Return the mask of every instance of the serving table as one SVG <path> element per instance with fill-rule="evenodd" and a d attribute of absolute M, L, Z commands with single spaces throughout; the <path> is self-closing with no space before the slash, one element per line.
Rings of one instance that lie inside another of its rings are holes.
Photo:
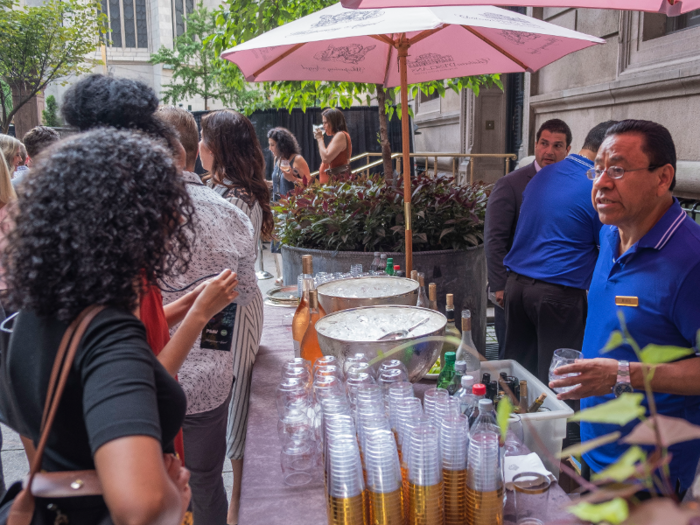
<path fill-rule="evenodd" d="M 294 309 L 265 305 L 262 341 L 253 370 L 239 516 L 239 525 L 322 525 L 327 522 L 323 478 L 320 474 L 317 479 L 302 487 L 289 487 L 283 481 L 280 464 L 280 446 L 277 434 L 276 388 L 280 380 L 280 371 L 283 363 L 293 357 L 291 325 Z M 550 489 L 548 522 L 571 523 L 571 518 L 559 510 L 571 500 L 558 484 L 553 483 Z M 513 494 L 509 492 L 504 514 L 505 523 L 515 523 Z M 434 382 L 423 381 L 414 385 L 415 395 L 422 398 L 424 391 L 433 386 Z M 538 516 L 542 509 L 533 509 L 533 515 Z"/>

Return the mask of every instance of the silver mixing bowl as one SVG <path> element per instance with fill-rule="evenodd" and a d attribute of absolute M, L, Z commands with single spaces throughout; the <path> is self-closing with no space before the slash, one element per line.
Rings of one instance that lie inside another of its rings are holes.
<path fill-rule="evenodd" d="M 316 327 L 320 346 L 324 355 L 333 355 L 339 360 L 342 367 L 346 358 L 358 353 L 364 353 L 377 370 L 384 359 L 399 359 L 406 365 L 410 382 L 417 382 L 425 375 L 438 358 L 442 347 L 442 341 L 422 341 L 396 352 L 390 351 L 398 346 L 428 336 L 443 336 L 447 320 L 445 316 L 439 312 L 414 306 L 396 305 L 381 305 L 345 310 L 327 315 L 317 322 Z M 365 311 L 370 318 L 373 309 L 389 309 L 417 311 L 421 311 L 436 318 L 439 328 L 424 334 L 417 330 L 421 335 L 415 336 L 411 334 L 402 339 L 387 341 L 363 341 L 338 339 L 324 335 L 324 327 L 330 322 L 343 322 L 343 317 L 352 312 Z M 376 358 L 381 355 L 381 359 Z"/>
<path fill-rule="evenodd" d="M 326 313 L 330 313 L 353 308 L 365 306 L 386 305 L 390 304 L 415 306 L 417 302 L 419 282 L 404 277 L 384 276 L 364 276 L 362 277 L 353 277 L 337 280 L 322 284 L 317 287 L 319 301 Z M 409 291 L 381 297 L 342 297 L 332 294 L 331 289 L 337 287 L 339 284 L 353 282 L 380 282 L 383 280 L 398 280 L 404 284 Z"/>

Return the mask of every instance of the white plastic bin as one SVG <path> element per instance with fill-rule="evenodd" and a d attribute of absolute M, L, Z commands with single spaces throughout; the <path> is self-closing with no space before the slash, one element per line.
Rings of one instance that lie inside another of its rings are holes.
<path fill-rule="evenodd" d="M 518 363 L 512 360 L 496 360 L 481 363 L 481 373 L 490 373 L 492 380 L 496 380 L 501 372 L 505 372 L 510 376 L 514 376 L 522 380 L 527 380 L 528 386 L 528 393 L 527 406 L 533 403 L 542 392 L 548 394 L 542 406 L 547 410 L 534 413 L 521 414 L 523 425 L 525 445 L 532 451 L 538 453 L 546 468 L 559 478 L 559 460 L 553 459 L 561 452 L 563 440 L 566 436 L 566 427 L 567 419 L 573 415 L 573 410 L 563 401 L 557 399 L 556 394 Z"/>

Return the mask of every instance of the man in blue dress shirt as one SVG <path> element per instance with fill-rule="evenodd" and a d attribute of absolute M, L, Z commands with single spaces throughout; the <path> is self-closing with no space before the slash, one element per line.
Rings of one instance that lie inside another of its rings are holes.
<path fill-rule="evenodd" d="M 588 316 L 583 346 L 584 360 L 557 370 L 558 374 L 581 374 L 552 382 L 551 387 L 578 385 L 573 391 L 557 396 L 562 399 L 582 399 L 581 408 L 589 408 L 610 400 L 626 391 L 643 390 L 643 371 L 634 351 L 626 344 L 600 357 L 611 331 L 620 329 L 618 312 L 623 313 L 628 330 L 641 349 L 650 343 L 691 348 L 695 346 L 697 333 L 700 328 L 700 226 L 688 217 L 672 194 L 675 183 L 676 152 L 670 133 L 661 125 L 649 121 L 625 120 L 612 127 L 594 162 L 592 200 L 602 222 L 600 253 L 590 287 Z M 660 414 L 684 419 L 700 425 L 700 357 L 691 358 L 657 366 L 652 383 L 657 410 Z M 671 482 L 676 490 L 683 493 L 692 482 L 700 454 L 700 442 L 691 441 L 670 446 L 672 460 L 670 466 Z M 600 472 L 617 460 L 627 447 L 618 443 L 610 443 L 584 454 L 584 471 Z M 606 424 L 581 423 L 581 437 L 584 442 L 619 429 L 625 436 L 640 421 L 636 420 L 622 427 Z"/>
<path fill-rule="evenodd" d="M 526 187 L 513 245 L 503 262 L 509 271 L 505 289 L 506 335 L 504 358 L 518 361 L 543 382 L 548 382 L 548 371 L 554 350 L 561 348 L 581 349 L 587 309 L 586 294 L 598 254 L 598 235 L 602 225 L 590 201 L 592 183 L 585 173 L 593 167 L 593 161 L 608 129 L 614 122 L 608 121 L 595 126 L 587 135 L 582 150 L 577 154 L 571 154 L 562 161 L 543 168 Z"/>

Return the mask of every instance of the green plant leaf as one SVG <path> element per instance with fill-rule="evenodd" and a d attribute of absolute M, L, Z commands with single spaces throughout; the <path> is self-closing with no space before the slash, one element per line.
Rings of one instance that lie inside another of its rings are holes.
<path fill-rule="evenodd" d="M 505 441 L 508 428 L 508 420 L 512 411 L 513 407 L 509 397 L 504 396 L 498 404 L 497 411 L 497 421 L 500 428 L 503 441 Z"/>
<path fill-rule="evenodd" d="M 695 353 L 693 349 L 674 346 L 667 346 L 652 344 L 650 344 L 642 349 L 640 357 L 642 362 L 649 364 L 655 364 L 672 362 Z"/>
<path fill-rule="evenodd" d="M 596 523 L 607 522 L 613 525 L 617 525 L 626 520 L 629 514 L 629 508 L 627 502 L 621 498 L 617 498 L 604 503 L 594 504 L 583 502 L 568 508 L 567 510 L 582 520 Z"/>
<path fill-rule="evenodd" d="M 644 394 L 638 393 L 624 393 L 618 398 L 579 412 L 570 418 L 570 421 L 583 421 L 624 425 L 635 419 L 642 417 L 645 413 L 645 409 L 641 404 L 644 398 Z"/>
<path fill-rule="evenodd" d="M 622 333 L 616 330 L 611 333 L 607 342 L 605 346 L 601 349 L 601 353 L 606 353 L 619 347 L 624 344 L 624 339 Z"/>
<path fill-rule="evenodd" d="M 585 453 L 603 445 L 616 441 L 622 435 L 618 430 L 609 434 L 590 440 L 573 445 L 561 451 L 557 456 L 558 459 L 564 458 L 570 456 L 580 456 Z"/>
<path fill-rule="evenodd" d="M 639 446 L 632 446 L 614 463 L 609 467 L 600 472 L 593 475 L 591 480 L 613 480 L 619 482 L 623 482 L 636 474 L 636 467 L 638 463 L 646 460 L 646 454 Z"/>

